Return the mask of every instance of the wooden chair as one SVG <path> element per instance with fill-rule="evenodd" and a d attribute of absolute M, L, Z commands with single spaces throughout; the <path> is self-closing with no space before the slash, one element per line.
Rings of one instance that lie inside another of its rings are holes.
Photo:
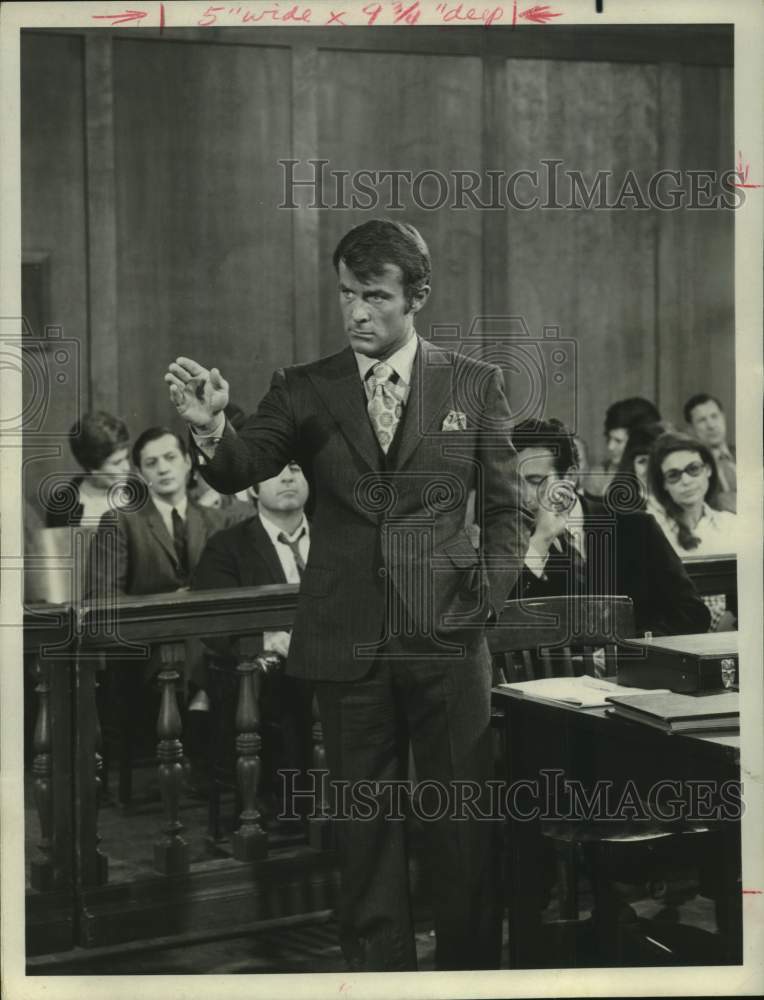
<path fill-rule="evenodd" d="M 635 636 L 633 605 L 629 597 L 589 596 L 507 601 L 497 624 L 486 632 L 493 658 L 495 684 L 542 678 L 585 675 L 616 678 L 618 642 Z M 618 923 L 625 906 L 613 888 L 613 882 L 636 884 L 648 881 L 651 872 L 659 879 L 674 858 L 697 858 L 698 833 L 711 834 L 707 827 L 673 829 L 655 824 L 635 838 L 634 831 L 594 822 L 542 822 L 542 837 L 554 848 L 559 896 L 559 911 L 563 922 L 579 921 L 577 869 L 583 860 L 590 871 L 595 905 L 594 928 L 600 956 L 615 961 L 619 946 Z M 492 727 L 504 734 L 504 711 L 495 704 L 492 709 Z"/>

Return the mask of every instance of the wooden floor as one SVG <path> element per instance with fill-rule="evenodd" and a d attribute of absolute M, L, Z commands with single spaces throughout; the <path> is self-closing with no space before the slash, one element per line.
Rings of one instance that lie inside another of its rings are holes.
<path fill-rule="evenodd" d="M 75 949 L 64 954 L 39 956 L 29 961 L 28 974 L 170 974 L 343 972 L 345 967 L 337 942 L 336 920 L 329 910 L 308 917 L 274 920 L 272 926 L 243 929 L 232 924 L 230 931 L 204 935 L 179 943 L 174 939 L 143 941 L 100 949 Z M 645 893 L 643 886 L 632 889 L 629 898 L 635 918 L 635 941 L 629 964 L 675 964 L 671 952 L 675 944 L 692 950 L 697 935 L 697 959 L 689 964 L 706 964 L 714 959 L 708 949 L 708 933 L 715 930 L 713 902 L 696 894 L 669 909 Z M 152 846 L 161 825 L 162 814 L 155 767 L 136 768 L 134 801 L 129 810 L 120 809 L 111 798 L 101 807 L 99 824 L 103 850 L 109 858 L 109 883 L 128 882 L 152 871 Z M 232 864 L 228 838 L 211 845 L 205 835 L 207 808 L 205 801 L 186 797 L 181 815 L 194 869 L 203 869 Z M 427 912 L 427 900 L 420 897 L 417 911 L 422 917 L 417 926 L 416 943 L 420 971 L 433 971 L 435 942 Z M 27 872 L 39 830 L 31 790 L 27 788 L 26 833 Z M 299 840 L 301 833 L 272 826 L 270 835 L 273 846 Z M 580 899 L 584 931 L 592 897 L 584 883 Z M 554 892 L 545 916 L 551 928 L 558 914 Z M 223 814 L 231 825 L 234 821 L 232 795 L 223 802 Z M 507 926 L 504 930 L 503 966 L 507 968 Z M 577 964 L 588 965 L 584 949 Z M 572 963 L 551 960 L 551 966 Z"/>

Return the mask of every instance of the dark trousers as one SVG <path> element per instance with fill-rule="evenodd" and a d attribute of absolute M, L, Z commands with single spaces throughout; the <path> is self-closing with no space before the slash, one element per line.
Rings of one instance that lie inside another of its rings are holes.
<path fill-rule="evenodd" d="M 483 788 L 491 774 L 490 703 L 491 665 L 487 649 L 483 643 L 466 660 L 378 659 L 366 677 L 354 682 L 319 682 L 316 689 L 331 780 L 347 782 L 382 782 L 406 779 L 409 738 L 422 802 L 417 811 L 423 829 L 425 858 L 429 870 L 437 944 L 436 961 L 440 970 L 499 968 L 501 928 L 497 839 L 498 823 L 477 817 L 452 818 L 455 782 L 470 781 Z M 404 823 L 390 818 L 389 793 L 381 793 L 381 807 L 369 818 L 340 819 L 337 823 L 341 865 L 340 938 L 349 967 L 367 971 L 416 970 Z"/>

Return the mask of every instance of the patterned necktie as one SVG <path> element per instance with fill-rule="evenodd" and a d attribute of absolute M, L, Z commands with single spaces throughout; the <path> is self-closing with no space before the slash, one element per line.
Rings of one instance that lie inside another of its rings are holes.
<path fill-rule="evenodd" d="M 177 509 L 173 507 L 172 512 L 173 540 L 174 546 L 179 565 L 181 575 L 183 579 L 187 579 L 189 574 L 187 536 L 185 523 Z"/>
<path fill-rule="evenodd" d="M 302 538 L 305 534 L 305 528 L 304 526 L 295 539 L 290 540 L 284 532 L 279 532 L 277 538 L 279 542 L 288 546 L 292 552 L 299 577 L 302 579 L 306 564 L 300 552 L 299 543 Z"/>
<path fill-rule="evenodd" d="M 378 362 L 371 369 L 367 377 L 369 392 L 367 411 L 376 436 L 382 451 L 387 454 L 402 414 L 403 391 L 397 374 L 393 368 L 384 362 Z"/>

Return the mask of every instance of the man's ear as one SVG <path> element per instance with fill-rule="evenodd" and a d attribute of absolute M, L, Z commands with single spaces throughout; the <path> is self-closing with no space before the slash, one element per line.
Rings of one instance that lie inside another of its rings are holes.
<path fill-rule="evenodd" d="M 431 286 L 427 285 L 422 286 L 413 293 L 411 300 L 410 311 L 413 313 L 420 311 L 427 301 L 431 290 Z"/>

